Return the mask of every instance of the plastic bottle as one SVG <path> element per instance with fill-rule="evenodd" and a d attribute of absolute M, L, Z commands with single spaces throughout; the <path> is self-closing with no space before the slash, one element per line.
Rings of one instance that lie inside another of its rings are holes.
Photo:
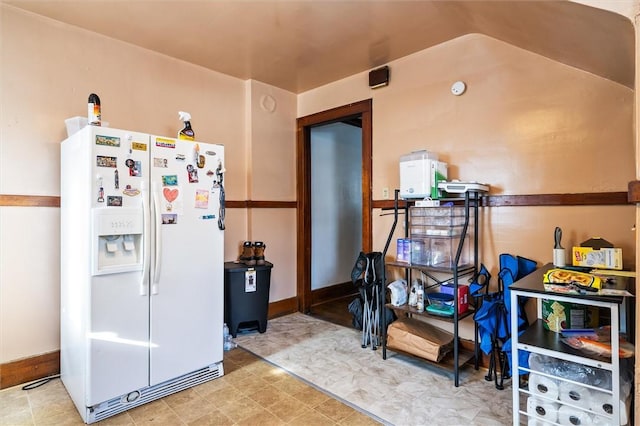
<path fill-rule="evenodd" d="M 417 295 L 418 281 L 414 279 L 413 283 L 412 284 L 408 299 L 408 305 L 412 307 L 416 307 L 417 305 Z"/>
<path fill-rule="evenodd" d="M 101 126 L 101 108 L 99 96 L 94 93 L 90 93 L 88 100 L 88 125 Z"/>
<path fill-rule="evenodd" d="M 232 349 L 236 346 L 232 340 L 232 336 L 231 335 L 228 327 L 226 323 L 224 323 L 223 328 L 223 347 L 224 351 L 228 351 Z"/>
<path fill-rule="evenodd" d="M 184 122 L 184 126 L 178 134 L 178 139 L 187 140 L 195 140 L 195 134 L 192 128 L 190 123 L 191 117 L 189 113 L 181 111 L 179 111 L 179 118 Z"/>
<path fill-rule="evenodd" d="M 417 308 L 418 312 L 424 312 L 424 289 L 422 284 L 420 284 L 417 289 Z"/>

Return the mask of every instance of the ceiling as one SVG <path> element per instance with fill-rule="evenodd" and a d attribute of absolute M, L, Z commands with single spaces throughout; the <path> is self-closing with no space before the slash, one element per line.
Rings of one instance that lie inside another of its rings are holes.
<path fill-rule="evenodd" d="M 239 0 L 130 0 L 124 1 L 108 0 L 0 0 L 5 4 L 23 9 L 242 79 L 254 79 L 296 93 L 300 93 L 348 76 L 375 68 L 396 59 L 469 33 L 480 33 L 633 88 L 635 69 L 635 37 L 633 22 L 623 14 L 564 0 L 544 1 L 472 1 L 328 0 L 251 1 Z M 631 5 L 635 14 L 637 0 L 619 0 L 617 4 Z M 607 0 L 583 0 L 595 4 L 607 4 Z"/>

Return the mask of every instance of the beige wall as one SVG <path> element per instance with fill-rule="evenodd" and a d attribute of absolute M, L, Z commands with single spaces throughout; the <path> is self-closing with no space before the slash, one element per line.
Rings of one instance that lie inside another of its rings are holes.
<path fill-rule="evenodd" d="M 449 178 L 489 183 L 493 194 L 528 194 L 626 191 L 628 182 L 635 178 L 633 106 L 634 92 L 626 87 L 550 60 L 483 35 L 470 34 L 390 63 L 391 75 L 389 86 L 371 91 L 368 87 L 366 72 L 299 95 L 298 114 L 302 116 L 367 98 L 373 98 L 373 199 L 382 199 L 383 188 L 393 189 L 399 186 L 398 162 L 401 155 L 420 149 L 434 151 L 449 164 Z M 564 232 L 563 245 L 569 247 L 593 236 L 603 237 L 623 248 L 625 266 L 632 267 L 635 263 L 635 233 L 631 230 L 635 222 L 634 206 L 586 207 L 502 207 L 483 210 L 481 260 L 493 271 L 497 266 L 497 255 L 504 252 L 525 256 L 542 263 L 551 262 L 554 226 L 561 226 Z M 382 251 L 392 219 L 374 211 L 374 249 Z M 449 88 L 457 79 L 467 82 L 467 91 L 461 96 L 453 96 Z M 404 232 L 399 225 L 397 236 Z"/>
<path fill-rule="evenodd" d="M 296 94 L 256 81 L 247 82 L 248 115 L 250 147 L 247 152 L 249 158 L 246 170 L 248 184 L 248 199 L 254 201 L 296 201 L 296 166 L 295 162 L 296 124 L 295 118 L 297 101 Z M 271 277 L 270 300 L 272 302 L 296 296 L 296 264 L 295 260 L 296 238 L 296 211 L 292 208 L 283 209 L 275 208 L 261 209 L 248 210 L 248 232 L 245 238 L 251 241 L 262 241 L 266 244 L 265 255 L 266 259 L 274 264 Z"/>
<path fill-rule="evenodd" d="M 243 81 L 124 43 L 2 5 L 0 9 L 1 70 L 0 93 L 0 194 L 59 196 L 59 144 L 66 136 L 64 121 L 68 117 L 85 115 L 88 93 L 95 92 L 101 96 L 103 119 L 114 127 L 172 136 L 182 127 L 177 114 L 179 110 L 190 111 L 197 140 L 225 144 L 226 166 L 225 185 L 227 200 L 295 200 L 295 95 L 260 83 Z M 59 208 L 0 207 L 0 363 L 59 350 Z M 228 209 L 226 214 L 225 261 L 235 260 L 238 255 L 238 243 L 249 238 L 259 238 L 268 243 L 267 258 L 277 264 L 272 281 L 271 301 L 295 295 L 295 267 L 291 253 L 295 245 L 295 209 L 278 209 L 252 214 L 244 209 Z M 278 100 L 277 108 L 266 117 L 260 103 L 262 94 L 269 94 Z"/>

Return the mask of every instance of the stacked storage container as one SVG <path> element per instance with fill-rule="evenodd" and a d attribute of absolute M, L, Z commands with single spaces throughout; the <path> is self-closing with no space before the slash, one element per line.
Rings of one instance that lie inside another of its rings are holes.
<path fill-rule="evenodd" d="M 457 267 L 467 266 L 473 263 L 474 259 L 470 249 L 470 241 L 473 241 L 474 217 L 469 217 L 466 238 L 461 242 L 466 218 L 464 206 L 440 206 L 438 207 L 410 207 L 409 212 L 409 234 L 411 242 L 410 264 L 437 268 L 450 269 L 456 266 L 456 256 L 458 248 L 462 242 L 460 258 Z"/>

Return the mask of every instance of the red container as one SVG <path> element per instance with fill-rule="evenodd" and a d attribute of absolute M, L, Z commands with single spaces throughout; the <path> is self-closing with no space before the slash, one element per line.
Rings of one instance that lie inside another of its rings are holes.
<path fill-rule="evenodd" d="M 458 287 L 458 313 L 461 314 L 467 312 L 469 305 L 468 301 L 469 297 L 469 289 L 468 285 L 463 285 L 461 283 Z M 447 294 L 454 295 L 454 285 L 449 283 L 441 285 L 441 292 Z"/>

